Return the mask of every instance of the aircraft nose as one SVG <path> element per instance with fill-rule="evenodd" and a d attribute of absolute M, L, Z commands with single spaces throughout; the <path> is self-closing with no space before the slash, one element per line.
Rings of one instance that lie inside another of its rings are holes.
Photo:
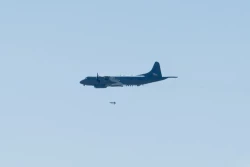
<path fill-rule="evenodd" d="M 81 79 L 80 84 L 84 84 L 84 80 L 82 80 Z"/>

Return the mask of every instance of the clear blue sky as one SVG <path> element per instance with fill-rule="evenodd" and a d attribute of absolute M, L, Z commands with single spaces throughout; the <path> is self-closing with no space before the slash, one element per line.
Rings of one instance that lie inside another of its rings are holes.
<path fill-rule="evenodd" d="M 233 1 L 229 0 L 191 1 L 179 0 L 175 1 L 157 0 L 152 1 L 140 0 L 115 1 L 51 0 L 36 1 L 32 0 L 9 0 L 0 2 L 0 111 L 0 166 L 7 167 L 84 167 L 139 167 L 167 167 L 250 167 L 250 81 L 249 77 L 250 67 L 250 0 Z M 101 90 L 80 86 L 79 81 L 89 75 L 94 75 L 98 72 L 102 75 L 134 75 L 149 71 L 155 61 L 160 61 L 163 75 L 178 75 L 178 79 L 169 80 L 141 87 L 110 88 Z M 110 105 L 108 101 L 117 101 L 117 106 Z"/>

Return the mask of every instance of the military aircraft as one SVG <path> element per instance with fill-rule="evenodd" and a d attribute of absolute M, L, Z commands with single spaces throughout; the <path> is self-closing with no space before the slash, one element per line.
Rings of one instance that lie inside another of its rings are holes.
<path fill-rule="evenodd" d="M 115 102 L 111 102 L 109 103 L 115 105 L 117 103 Z"/>
<path fill-rule="evenodd" d="M 159 62 L 155 62 L 153 67 L 151 71 L 147 73 L 142 74 L 135 76 L 100 76 L 99 77 L 98 72 L 96 77 L 91 76 L 84 79 L 80 81 L 80 85 L 81 84 L 84 86 L 93 86 L 96 88 L 118 87 L 129 86 L 140 86 L 142 85 L 160 81 L 171 78 L 179 78 L 176 76 L 171 76 L 163 77 L 161 71 L 160 63 Z"/>

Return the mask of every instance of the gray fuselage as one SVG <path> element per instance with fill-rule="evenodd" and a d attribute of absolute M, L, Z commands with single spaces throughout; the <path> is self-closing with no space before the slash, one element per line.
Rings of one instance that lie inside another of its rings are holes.
<path fill-rule="evenodd" d="M 127 76 L 112 76 L 108 77 L 99 77 L 97 81 L 97 77 L 88 77 L 81 81 L 80 83 L 84 85 L 91 86 L 93 86 L 103 88 L 110 86 L 111 87 L 121 87 L 121 85 L 117 86 L 116 85 L 112 85 L 113 82 L 108 78 L 111 78 L 117 80 L 122 83 L 123 86 L 138 86 L 154 82 L 161 81 L 167 79 L 167 77 L 153 77 L 137 76 L 133 77 Z"/>
<path fill-rule="evenodd" d="M 161 81 L 170 78 L 178 78 L 174 76 L 162 77 L 162 75 L 161 70 L 159 62 L 155 62 L 153 68 L 147 73 L 135 76 L 108 76 L 100 77 L 97 73 L 97 76 L 95 77 L 86 77 L 84 80 L 80 81 L 80 84 L 89 86 L 93 86 L 96 88 L 118 87 L 129 86 L 138 86 L 151 83 Z"/>

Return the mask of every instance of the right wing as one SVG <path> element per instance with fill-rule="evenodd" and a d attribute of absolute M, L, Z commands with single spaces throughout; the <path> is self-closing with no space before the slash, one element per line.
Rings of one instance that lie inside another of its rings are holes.
<path fill-rule="evenodd" d="M 119 82 L 121 81 L 114 77 L 109 77 L 109 79 L 112 83 L 111 82 L 110 86 L 116 86 L 123 87 L 123 83 Z"/>

